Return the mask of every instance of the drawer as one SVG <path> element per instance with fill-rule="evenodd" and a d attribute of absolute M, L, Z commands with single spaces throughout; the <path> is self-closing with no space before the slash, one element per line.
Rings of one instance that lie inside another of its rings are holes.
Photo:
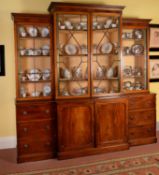
<path fill-rule="evenodd" d="M 155 100 L 156 102 L 155 94 L 145 94 L 143 95 L 139 95 L 129 96 L 128 101 L 128 108 L 129 110 L 140 109 L 155 108 Z"/>
<path fill-rule="evenodd" d="M 143 139 L 148 137 L 152 137 L 156 135 L 155 131 L 156 133 L 154 125 L 148 125 L 146 126 L 141 126 L 137 127 L 129 128 L 129 139 L 136 139 L 140 138 Z"/>
<path fill-rule="evenodd" d="M 17 104 L 16 108 L 17 116 L 18 121 L 24 121 L 40 119 L 46 119 L 53 118 L 56 114 L 55 106 L 52 105 L 54 104 L 48 103 L 44 103 L 36 104 L 32 103 L 34 104 L 30 103 L 28 104 L 24 103 L 26 104 Z"/>
<path fill-rule="evenodd" d="M 55 141 L 50 139 L 38 140 L 39 139 L 34 140 L 34 138 L 32 141 L 26 140 L 18 140 L 18 154 L 21 155 L 30 154 L 45 153 L 50 152 L 54 152 L 55 148 Z"/>
<path fill-rule="evenodd" d="M 28 138 L 29 140 L 29 138 L 33 139 L 33 138 L 37 139 L 39 136 L 43 138 L 51 138 L 55 137 L 56 131 L 55 127 L 56 125 L 56 124 L 54 120 L 42 120 L 44 121 L 28 122 L 24 122 L 20 123 L 20 121 L 17 125 L 17 130 L 18 138 L 24 138 L 22 139 Z"/>
<path fill-rule="evenodd" d="M 150 110 L 144 111 L 140 110 L 142 111 L 129 112 L 128 117 L 129 115 L 128 119 L 129 123 L 128 121 L 129 127 L 132 127 L 144 125 L 151 125 L 155 124 L 156 117 L 156 113 L 155 110 Z"/>

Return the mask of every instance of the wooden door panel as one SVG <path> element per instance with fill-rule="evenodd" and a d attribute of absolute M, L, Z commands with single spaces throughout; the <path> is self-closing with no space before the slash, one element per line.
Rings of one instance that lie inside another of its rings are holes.
<path fill-rule="evenodd" d="M 74 103 L 69 103 L 65 104 L 59 104 L 58 107 L 58 130 L 59 146 L 59 150 L 63 151 L 70 150 L 76 150 L 76 149 L 92 147 L 94 143 L 93 123 L 93 105 L 91 104 L 85 103 L 87 104 L 78 103 L 72 104 Z"/>
<path fill-rule="evenodd" d="M 96 114 L 96 121 L 97 125 L 96 130 L 96 135 L 97 145 L 108 145 L 113 144 L 126 142 L 127 140 L 127 100 L 125 99 L 117 99 L 113 100 L 97 101 L 95 106 Z"/>

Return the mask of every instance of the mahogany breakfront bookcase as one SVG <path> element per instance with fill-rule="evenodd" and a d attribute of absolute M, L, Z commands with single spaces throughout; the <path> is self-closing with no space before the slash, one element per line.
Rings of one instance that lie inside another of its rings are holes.
<path fill-rule="evenodd" d="M 127 149 L 131 146 L 152 143 L 156 142 L 156 130 L 155 125 L 156 121 L 155 94 L 150 94 L 148 86 L 148 61 L 149 39 L 149 19 L 122 19 L 122 14 L 123 6 L 92 5 L 88 4 L 58 3 L 52 2 L 49 7 L 50 14 L 23 14 L 13 13 L 15 37 L 16 79 L 16 105 L 17 127 L 17 155 L 18 162 L 32 161 L 57 157 L 61 159 Z"/>

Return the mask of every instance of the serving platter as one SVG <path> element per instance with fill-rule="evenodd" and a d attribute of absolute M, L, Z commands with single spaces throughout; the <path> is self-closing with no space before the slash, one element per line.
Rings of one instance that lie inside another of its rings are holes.
<path fill-rule="evenodd" d="M 67 44 L 64 46 L 64 50 L 67 55 L 73 55 L 77 54 L 78 50 L 76 46 L 73 44 Z"/>
<path fill-rule="evenodd" d="M 106 54 L 107 54 L 111 53 L 113 48 L 113 44 L 109 42 L 107 43 L 102 44 L 100 49 L 101 51 L 101 53 Z"/>

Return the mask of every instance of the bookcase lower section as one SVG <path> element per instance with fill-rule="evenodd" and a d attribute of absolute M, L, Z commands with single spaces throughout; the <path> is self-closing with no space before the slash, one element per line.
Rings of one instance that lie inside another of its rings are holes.
<path fill-rule="evenodd" d="M 17 158 L 18 162 L 22 162 L 42 160 L 53 158 L 64 159 L 103 153 L 118 151 L 128 149 L 132 146 L 154 143 L 157 142 L 156 135 L 156 111 L 155 104 L 156 98 L 155 94 L 145 93 L 139 93 L 137 94 L 129 94 L 122 96 L 105 98 L 69 100 L 59 100 L 55 102 L 51 101 L 17 102 L 16 106 L 17 112 Z"/>

